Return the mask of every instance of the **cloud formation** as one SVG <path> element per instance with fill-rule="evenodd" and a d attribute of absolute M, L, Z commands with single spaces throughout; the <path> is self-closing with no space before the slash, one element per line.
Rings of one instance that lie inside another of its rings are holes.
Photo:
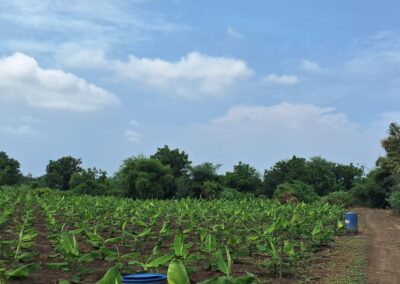
<path fill-rule="evenodd" d="M 172 62 L 157 58 L 139 58 L 131 55 L 127 61 L 118 61 L 113 64 L 118 76 L 144 85 L 150 88 L 154 88 L 164 93 L 179 97 L 188 98 L 195 98 L 207 96 L 220 96 L 230 87 L 241 79 L 251 76 L 253 72 L 244 61 L 238 59 L 225 57 L 215 57 L 195 52 L 191 52 L 176 62 Z"/>
<path fill-rule="evenodd" d="M 237 39 L 242 39 L 243 37 L 243 35 L 233 28 L 234 27 L 228 26 L 227 29 L 227 33 L 231 36 Z"/>
<path fill-rule="evenodd" d="M 322 68 L 316 62 L 308 60 L 301 60 L 301 69 L 304 71 L 312 73 L 318 73 L 322 71 Z"/>
<path fill-rule="evenodd" d="M 24 126 L 13 127 L 11 126 L 0 126 L 0 132 L 7 135 L 18 136 L 27 136 L 36 135 L 39 133 L 31 127 L 29 126 L 24 125 Z"/>
<path fill-rule="evenodd" d="M 118 104 L 119 100 L 116 96 L 101 88 L 89 83 L 82 79 L 70 73 L 67 73 L 61 70 L 41 68 L 35 59 L 22 53 L 17 53 L 0 59 L 0 98 L 12 100 L 21 100 L 31 106 L 51 109 L 73 111 L 94 111 L 109 106 Z"/>
<path fill-rule="evenodd" d="M 241 160 L 253 164 L 259 169 L 265 169 L 280 160 L 289 158 L 293 155 L 305 157 L 321 156 L 330 160 L 346 163 L 357 162 L 368 166 L 373 165 L 380 152 L 379 141 L 385 134 L 385 130 L 388 124 L 387 116 L 383 115 L 382 119 L 365 128 L 352 121 L 344 114 L 337 111 L 333 108 L 325 108 L 310 104 L 300 104 L 282 103 L 277 105 L 267 106 L 250 106 L 240 105 L 232 108 L 224 115 L 214 119 L 205 124 L 193 126 L 185 138 L 188 142 L 188 148 L 193 152 L 195 157 L 201 157 L 202 160 L 223 161 L 228 165 L 232 165 Z M 390 119 L 395 115 L 391 114 Z"/>
<path fill-rule="evenodd" d="M 273 73 L 266 76 L 262 79 L 262 82 L 273 85 L 294 85 L 300 83 L 301 81 L 297 76 L 293 75 L 278 75 Z"/>

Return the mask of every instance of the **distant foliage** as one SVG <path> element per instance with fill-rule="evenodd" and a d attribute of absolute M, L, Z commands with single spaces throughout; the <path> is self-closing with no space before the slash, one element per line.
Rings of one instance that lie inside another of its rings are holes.
<path fill-rule="evenodd" d="M 82 171 L 81 165 L 82 163 L 81 159 L 74 158 L 70 156 L 66 156 L 54 161 L 50 160 L 46 168 L 46 173 L 45 180 L 48 187 L 54 188 L 62 190 L 68 190 L 70 187 L 69 183 L 73 174 L 77 173 Z"/>
<path fill-rule="evenodd" d="M 274 198 L 286 203 L 287 202 L 293 202 L 297 201 L 301 202 L 310 203 L 314 202 L 318 200 L 318 196 L 312 187 L 300 181 L 294 180 L 295 181 L 285 182 L 279 185 L 278 185 L 277 189 L 274 194 Z"/>
<path fill-rule="evenodd" d="M 349 207 L 353 205 L 354 205 L 355 201 L 353 196 L 351 192 L 345 191 L 338 191 L 328 194 L 328 195 L 321 198 L 321 202 L 324 203 L 328 203 L 333 205 L 337 205 L 345 207 Z"/>
<path fill-rule="evenodd" d="M 21 179 L 22 176 L 20 170 L 20 163 L 16 160 L 12 158 L 11 158 L 4 152 L 0 152 L 0 186 L 5 185 L 15 185 L 19 183 Z"/>
<path fill-rule="evenodd" d="M 134 198 L 170 198 L 174 196 L 175 185 L 173 173 L 170 167 L 162 163 L 159 160 L 142 156 L 135 156 L 137 157 L 132 157 L 124 161 L 116 176 L 119 186 L 121 186 L 124 191 L 126 196 Z"/>
<path fill-rule="evenodd" d="M 388 201 L 392 209 L 396 214 L 400 214 L 400 191 L 396 191 L 392 193 L 389 198 Z"/>
<path fill-rule="evenodd" d="M 254 193 L 258 192 L 261 186 L 262 182 L 260 178 L 260 175 L 255 168 L 252 167 L 248 164 L 241 162 L 234 166 L 233 172 L 227 172 L 223 180 L 225 185 L 228 187 L 234 188 L 241 192 L 245 192 Z"/>

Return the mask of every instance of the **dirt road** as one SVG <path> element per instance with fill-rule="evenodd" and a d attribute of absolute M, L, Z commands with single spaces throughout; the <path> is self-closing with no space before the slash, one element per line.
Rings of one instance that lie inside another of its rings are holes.
<path fill-rule="evenodd" d="M 360 215 L 360 232 L 367 237 L 369 242 L 368 261 L 368 283 L 375 284 L 400 284 L 400 218 L 392 215 L 390 211 L 386 210 L 359 208 L 355 210 Z"/>

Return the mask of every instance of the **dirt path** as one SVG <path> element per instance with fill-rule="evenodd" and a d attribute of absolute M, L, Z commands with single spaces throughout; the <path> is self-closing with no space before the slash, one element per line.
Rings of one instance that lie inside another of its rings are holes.
<path fill-rule="evenodd" d="M 354 210 L 360 215 L 360 232 L 367 237 L 369 242 L 368 261 L 368 269 L 367 273 L 368 277 L 368 283 L 375 284 L 395 284 L 400 283 L 400 218 L 395 216 L 388 210 L 358 208 Z"/>

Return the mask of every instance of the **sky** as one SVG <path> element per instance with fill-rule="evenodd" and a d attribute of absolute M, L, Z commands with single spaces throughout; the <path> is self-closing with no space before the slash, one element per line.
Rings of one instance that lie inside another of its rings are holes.
<path fill-rule="evenodd" d="M 251 164 L 261 172 L 278 161 L 295 155 L 307 158 L 318 156 L 340 163 L 353 163 L 371 169 L 377 158 L 384 153 L 379 141 L 387 134 L 388 123 L 400 121 L 400 5 L 396 0 L 379 1 L 343 0 L 331 1 L 309 0 L 255 1 L 175 0 L 12 0 L 0 0 L 0 149 L 20 162 L 23 174 L 44 175 L 47 162 L 69 155 L 82 159 L 84 167 L 98 167 L 114 175 L 125 158 L 141 154 L 150 155 L 164 145 L 185 151 L 195 165 L 208 161 L 222 164 L 221 171 L 229 171 L 240 161 Z"/>

